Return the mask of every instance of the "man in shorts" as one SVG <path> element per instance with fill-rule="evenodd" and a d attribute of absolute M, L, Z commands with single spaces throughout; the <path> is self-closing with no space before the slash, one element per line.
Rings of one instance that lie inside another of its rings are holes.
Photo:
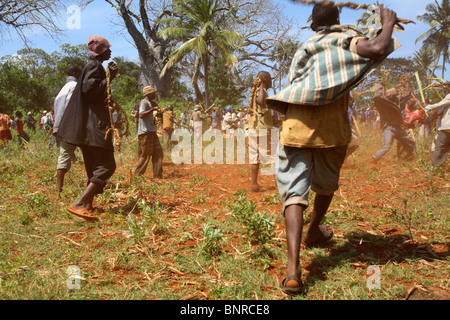
<path fill-rule="evenodd" d="M 260 71 L 257 76 L 252 89 L 251 99 L 249 109 L 250 114 L 249 121 L 249 161 L 251 165 L 251 183 L 250 192 L 259 192 L 262 190 L 258 183 L 258 177 L 261 163 L 266 164 L 271 163 L 271 131 L 273 127 L 273 110 L 268 109 L 266 105 L 265 100 L 268 96 L 267 90 L 272 87 L 272 82 L 270 74 L 266 71 Z"/>
<path fill-rule="evenodd" d="M 55 98 L 54 107 L 54 112 L 55 120 L 53 128 L 53 135 L 56 137 L 62 117 L 74 90 L 77 84 L 77 80 L 80 76 L 82 69 L 76 66 L 70 66 L 66 71 L 67 76 L 66 83 Z M 76 158 L 75 153 L 76 145 L 70 144 L 57 138 L 57 144 L 60 148 L 60 152 L 57 163 L 57 199 L 61 199 L 61 194 L 64 182 L 65 174 L 70 170 L 72 161 Z"/>
<path fill-rule="evenodd" d="M 340 171 L 346 155 L 347 147 L 351 139 L 351 129 L 348 117 L 348 110 L 350 91 L 364 79 L 370 71 L 381 63 L 394 49 L 394 42 L 392 38 L 393 27 L 397 21 L 395 12 L 380 6 L 380 12 L 383 28 L 376 38 L 370 40 L 360 33 L 348 26 L 340 26 L 338 7 L 315 4 L 313 9 L 311 29 L 316 32 L 297 52 L 293 59 L 289 75 L 290 85 L 273 97 L 269 97 L 266 101 L 268 107 L 283 113 L 285 117 L 280 134 L 280 142 L 278 151 L 276 180 L 282 201 L 286 227 L 288 259 L 286 277 L 279 283 L 283 292 L 290 295 L 296 295 L 302 292 L 300 257 L 300 247 L 302 242 L 307 246 L 321 245 L 332 238 L 333 230 L 328 226 L 320 224 L 327 211 L 339 184 Z M 307 209 L 310 189 L 316 193 L 310 224 L 306 233 L 302 238 L 303 220 L 303 212 Z"/>

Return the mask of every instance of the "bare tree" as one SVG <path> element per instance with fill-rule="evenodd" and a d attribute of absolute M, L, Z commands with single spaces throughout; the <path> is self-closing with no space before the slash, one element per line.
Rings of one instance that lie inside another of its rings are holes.
<path fill-rule="evenodd" d="M 232 28 L 239 33 L 245 39 L 243 48 L 238 54 L 238 66 L 234 73 L 237 81 L 242 88 L 247 88 L 249 85 L 248 80 L 255 76 L 256 73 L 262 69 L 269 70 L 275 78 L 283 67 L 276 64 L 277 60 L 273 50 L 288 40 L 295 42 L 299 35 L 299 28 L 297 28 L 292 18 L 288 18 L 283 11 L 283 7 L 279 1 L 267 0 L 256 0 L 252 1 L 242 0 L 223 0 L 230 6 L 234 6 L 238 8 L 235 12 Z"/>
<path fill-rule="evenodd" d="M 139 84 L 141 87 L 150 85 L 156 89 L 160 98 L 168 95 L 173 71 L 169 69 L 164 76 L 160 78 L 160 74 L 169 56 L 168 51 L 172 44 L 169 40 L 165 40 L 157 35 L 160 27 L 158 21 L 163 18 L 171 15 L 171 1 L 149 1 L 141 0 L 137 1 L 125 0 L 105 0 L 116 9 L 135 45 L 138 51 L 141 69 L 141 74 Z"/>
<path fill-rule="evenodd" d="M 65 31 L 60 27 L 61 23 L 61 14 L 66 11 L 66 6 L 70 4 L 74 4 L 74 1 L 70 1 L 50 0 L 0 0 L 0 37 L 5 38 L 12 33 L 16 33 L 26 45 L 28 43 L 27 36 L 32 32 L 38 30 L 43 30 L 51 37 L 57 39 Z M 81 6 L 91 1 L 81 1 L 75 2 Z"/>
<path fill-rule="evenodd" d="M 237 31 L 245 40 L 243 48 L 237 54 L 239 63 L 234 72 L 235 80 L 243 89 L 249 87 L 249 77 L 254 76 L 254 72 L 258 69 L 273 69 L 277 74 L 278 70 L 271 51 L 280 42 L 291 36 L 291 32 L 295 27 L 291 19 L 287 19 L 279 2 L 272 0 L 221 0 L 220 4 L 224 11 L 229 11 L 233 6 L 233 17 L 229 20 L 227 29 Z M 158 31 L 166 26 L 159 22 L 164 18 L 173 17 L 172 0 L 104 0 L 116 9 L 139 54 L 141 70 L 140 86 L 150 85 L 158 89 L 160 97 L 168 96 L 173 70 L 169 69 L 160 79 L 161 71 L 167 62 L 170 54 L 177 44 L 173 39 L 165 40 L 158 36 Z M 176 66 L 185 75 L 191 79 L 197 96 L 201 96 L 199 84 L 204 80 L 204 75 L 195 66 L 195 62 L 188 56 Z"/>

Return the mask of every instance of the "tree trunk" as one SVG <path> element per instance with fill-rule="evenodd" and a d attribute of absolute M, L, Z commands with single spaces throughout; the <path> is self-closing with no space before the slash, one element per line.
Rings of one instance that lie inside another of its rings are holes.
<path fill-rule="evenodd" d="M 139 80 L 139 85 L 140 89 L 146 86 L 153 86 L 157 91 L 158 98 L 168 97 L 169 93 L 173 72 L 169 70 L 165 73 L 164 77 L 160 78 L 161 71 L 166 62 L 166 56 L 165 52 L 170 44 L 157 36 L 157 25 L 150 25 L 148 17 L 145 8 L 145 0 L 139 0 L 139 11 L 143 27 L 144 34 L 136 27 L 135 23 L 134 14 L 130 12 L 127 6 L 126 1 L 122 0 L 116 0 L 115 4 L 112 0 L 107 0 L 107 2 L 114 6 L 119 14 L 122 18 L 125 24 L 126 29 L 132 38 L 138 50 L 141 68 L 141 72 Z M 161 17 L 165 13 L 160 13 Z"/>
<path fill-rule="evenodd" d="M 202 96 L 203 96 L 199 87 L 198 83 L 200 75 L 200 60 L 198 57 L 195 62 L 194 73 L 191 83 L 193 87 L 195 93 L 196 101 L 198 102 L 202 100 Z"/>
<path fill-rule="evenodd" d="M 139 52 L 141 71 L 139 79 L 139 89 L 142 90 L 146 86 L 151 86 L 157 90 L 157 95 L 159 99 L 163 98 L 168 96 L 169 94 L 173 70 L 167 70 L 164 77 L 160 78 L 161 68 L 159 68 L 158 64 L 155 60 L 151 55 L 143 55 Z"/>
<path fill-rule="evenodd" d="M 206 111 L 209 107 L 209 76 L 208 78 L 209 59 L 208 55 L 206 52 L 204 59 L 204 76 L 205 84 L 204 82 L 205 88 L 205 109 Z"/>
<path fill-rule="evenodd" d="M 434 67 L 432 71 L 432 75 L 436 74 L 435 73 L 435 71 L 438 65 L 439 61 L 441 57 L 441 51 L 439 51 L 438 54 L 436 62 Z"/>

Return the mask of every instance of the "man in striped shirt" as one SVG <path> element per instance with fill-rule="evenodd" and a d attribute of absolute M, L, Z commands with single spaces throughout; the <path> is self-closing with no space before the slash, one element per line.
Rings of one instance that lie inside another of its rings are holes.
<path fill-rule="evenodd" d="M 382 29 L 376 38 L 368 39 L 352 28 L 340 25 L 338 8 L 334 6 L 325 6 L 317 5 L 313 8 L 311 29 L 316 32 L 297 52 L 293 59 L 289 75 L 290 85 L 275 96 L 269 97 L 266 101 L 268 107 L 285 114 L 285 119 L 280 134 L 276 177 L 282 203 L 286 226 L 288 258 L 286 277 L 280 283 L 283 293 L 293 295 L 302 293 L 301 269 L 299 261 L 301 241 L 308 246 L 318 245 L 330 240 L 333 234 L 331 227 L 320 224 L 328 209 L 339 182 L 340 171 L 345 158 L 347 147 L 351 139 L 351 128 L 347 113 L 350 91 L 355 87 L 396 48 L 397 43 L 392 39 L 393 28 L 397 20 L 395 12 L 380 6 Z M 308 201 L 310 189 L 316 193 L 310 224 L 306 233 L 302 238 L 303 213 L 309 205 Z"/>

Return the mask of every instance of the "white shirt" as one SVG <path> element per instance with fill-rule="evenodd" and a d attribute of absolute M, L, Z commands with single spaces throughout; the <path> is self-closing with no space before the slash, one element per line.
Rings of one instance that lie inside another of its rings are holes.
<path fill-rule="evenodd" d="M 72 76 L 68 76 L 65 84 L 60 91 L 55 99 L 54 106 L 54 112 L 55 120 L 53 128 L 53 133 L 56 133 L 58 130 L 60 122 L 70 99 L 75 88 L 77 83 L 77 79 Z"/>
<path fill-rule="evenodd" d="M 429 105 L 425 108 L 428 110 L 434 110 L 438 109 L 445 108 L 443 116 L 442 115 L 441 125 L 439 129 L 441 131 L 450 131 L 450 94 L 448 94 L 442 101 L 432 105 Z"/>

